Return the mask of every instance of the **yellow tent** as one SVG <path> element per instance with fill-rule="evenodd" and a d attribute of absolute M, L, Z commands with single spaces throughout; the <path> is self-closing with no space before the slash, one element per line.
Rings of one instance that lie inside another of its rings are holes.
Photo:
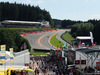
<path fill-rule="evenodd" d="M 20 71 L 24 70 L 22 71 L 27 71 L 34 72 L 34 70 L 27 68 L 23 67 L 21 68 L 17 68 L 11 67 L 10 70 Z"/>
<path fill-rule="evenodd" d="M 34 72 L 34 70 L 30 69 L 25 69 L 25 71 Z"/>
<path fill-rule="evenodd" d="M 0 75 L 8 75 L 6 74 L 11 75 L 11 71 L 26 71 L 33 72 L 35 71 L 26 67 L 13 67 L 13 66 L 9 68 L 5 71 L 4 70 L 0 70 Z M 8 71 L 8 72 L 7 73 L 7 71 Z"/>

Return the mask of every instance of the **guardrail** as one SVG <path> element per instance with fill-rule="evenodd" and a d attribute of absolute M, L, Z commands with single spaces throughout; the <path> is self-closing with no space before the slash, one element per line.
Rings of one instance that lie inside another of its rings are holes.
<path fill-rule="evenodd" d="M 60 37 L 69 44 L 72 45 L 72 44 L 63 38 L 63 36 L 66 32 L 67 34 L 67 31 L 63 33 Z"/>

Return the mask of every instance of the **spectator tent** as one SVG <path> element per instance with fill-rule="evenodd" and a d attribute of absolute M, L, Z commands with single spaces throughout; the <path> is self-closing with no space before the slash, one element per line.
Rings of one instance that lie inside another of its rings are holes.
<path fill-rule="evenodd" d="M 78 44 L 81 40 L 81 44 L 84 43 L 86 47 L 86 45 L 92 46 L 90 45 L 92 45 L 91 41 L 91 37 L 89 36 L 80 36 L 76 37 Z"/>

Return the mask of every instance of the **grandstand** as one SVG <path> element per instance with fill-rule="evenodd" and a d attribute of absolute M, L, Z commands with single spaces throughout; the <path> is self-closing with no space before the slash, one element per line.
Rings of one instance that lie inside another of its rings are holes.
<path fill-rule="evenodd" d="M 33 22 L 33 21 L 14 21 L 14 20 L 5 20 L 1 22 L 1 23 L 4 27 L 9 28 L 10 27 L 16 28 L 16 27 L 25 27 L 25 28 L 39 28 L 39 27 L 43 27 L 43 26 L 46 27 L 45 25 L 49 25 L 49 22 L 44 20 L 42 22 Z M 48 26 L 47 26 L 48 27 Z M 50 26 L 49 27 L 50 27 Z"/>

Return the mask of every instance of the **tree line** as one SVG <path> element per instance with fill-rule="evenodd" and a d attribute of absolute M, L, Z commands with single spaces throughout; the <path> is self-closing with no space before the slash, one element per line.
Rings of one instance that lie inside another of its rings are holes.
<path fill-rule="evenodd" d="M 12 20 L 27 21 L 33 21 L 44 20 L 49 21 L 51 25 L 53 25 L 53 21 L 49 12 L 44 9 L 43 10 L 39 8 L 41 7 L 37 6 L 32 5 L 34 6 L 23 4 L 16 4 L 16 2 L 14 3 L 4 2 L 0 2 L 0 21 L 7 20 Z"/>
<path fill-rule="evenodd" d="M 69 20 L 64 19 L 64 20 L 57 19 L 53 19 L 54 23 L 54 26 L 59 25 L 61 25 L 61 28 L 71 28 L 72 25 L 77 23 L 81 23 L 83 21 L 75 21 L 71 20 L 67 19 Z"/>
<path fill-rule="evenodd" d="M 90 31 L 93 32 L 94 41 L 98 44 L 100 44 L 100 34 L 99 36 L 100 30 L 100 20 L 98 20 L 92 19 L 94 20 L 89 20 L 84 22 L 73 24 L 75 25 L 72 25 L 71 29 L 71 33 L 73 37 L 80 36 L 89 36 L 90 34 L 89 35 Z"/>
<path fill-rule="evenodd" d="M 99 36 L 100 30 L 100 20 L 92 19 L 91 19 L 87 21 L 78 21 L 68 20 L 64 19 L 66 20 L 53 19 L 54 23 L 54 25 L 59 25 L 60 24 L 62 29 L 63 27 L 64 29 L 67 28 L 71 28 L 71 34 L 75 39 L 77 35 L 78 36 L 89 36 L 90 34 L 89 35 L 90 31 L 93 32 L 94 41 L 98 43 L 96 44 L 100 44 L 100 34 Z"/>
<path fill-rule="evenodd" d="M 94 27 L 95 26 L 91 23 L 77 23 L 73 25 L 71 29 L 71 33 L 74 38 L 77 36 L 89 36 L 90 35 L 90 31 L 93 31 Z"/>
<path fill-rule="evenodd" d="M 8 29 L 0 29 L 0 45 L 4 45 L 5 43 L 6 47 L 6 50 L 9 50 L 9 48 L 14 48 L 14 52 L 18 52 L 24 49 L 21 49 L 21 47 L 25 42 L 27 49 L 31 50 L 31 47 L 28 41 L 29 40 L 27 40 L 19 35 L 18 33 L 12 30 Z"/>

